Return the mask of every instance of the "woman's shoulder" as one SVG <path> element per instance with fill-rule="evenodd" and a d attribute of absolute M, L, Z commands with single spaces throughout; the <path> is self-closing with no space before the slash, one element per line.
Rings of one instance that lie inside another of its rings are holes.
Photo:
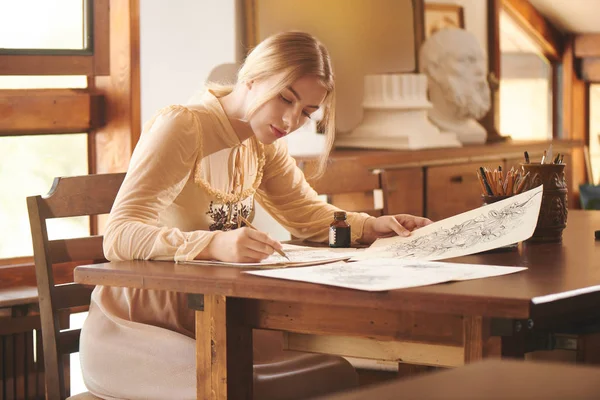
<path fill-rule="evenodd" d="M 167 118 L 189 117 L 201 117 L 207 114 L 209 112 L 203 104 L 192 104 L 184 105 L 178 104 L 174 104 L 165 107 L 159 110 L 156 114 L 156 116 L 169 117 Z"/>
<path fill-rule="evenodd" d="M 208 113 L 202 104 L 194 105 L 186 105 L 174 104 L 165 107 L 157 111 L 151 119 L 144 125 L 144 130 L 149 130 L 152 126 L 159 125 L 179 128 L 190 127 L 195 127 L 200 131 Z"/>

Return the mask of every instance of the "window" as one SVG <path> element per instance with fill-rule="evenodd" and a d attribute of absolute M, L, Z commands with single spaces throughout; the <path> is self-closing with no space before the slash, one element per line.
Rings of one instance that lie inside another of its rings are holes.
<path fill-rule="evenodd" d="M 84 75 L 66 75 L 44 76 L 14 76 L 0 76 L 0 89 L 48 89 L 71 88 L 87 88 L 87 77 Z"/>
<path fill-rule="evenodd" d="M 109 0 L 20 0 L 20 1 L 0 1 L 0 75 L 77 75 L 94 76 L 110 74 L 109 51 L 110 25 Z"/>
<path fill-rule="evenodd" d="M 139 107 L 139 1 L 107 0 L 0 0 L 0 186 L 0 287 L 9 289 L 16 286 L 35 287 L 36 283 L 32 265 L 30 233 L 25 196 L 48 193 L 54 176 L 75 175 L 98 172 L 120 172 L 126 169 L 132 147 L 140 134 Z M 83 236 L 100 231 L 101 219 L 84 217 L 48 220 L 47 225 L 50 239 Z M 72 360 L 71 393 L 76 394 L 84 389 L 76 363 Z M 63 279 L 74 266 L 67 264 L 59 267 Z M 111 56 L 119 69 L 110 71 Z M 2 364 L 11 359 L 4 357 Z"/>
<path fill-rule="evenodd" d="M 0 48 L 17 50 L 30 49 L 63 49 L 82 50 L 87 47 L 87 13 L 85 0 L 64 0 L 58 1 L 36 0 L 20 0 L 18 1 L 6 1 L 0 2 Z"/>
<path fill-rule="evenodd" d="M 3 189 L 0 199 L 0 264 L 32 255 L 31 235 L 25 197 L 45 193 L 50 190 L 54 177 L 89 174 L 90 150 L 89 134 L 103 117 L 101 109 L 96 107 L 95 96 L 88 89 L 88 80 L 108 70 L 108 0 L 21 0 L 0 2 L 0 184 Z M 84 236 L 90 232 L 90 218 L 83 217 L 52 220 L 48 224 L 49 239 Z"/>
<path fill-rule="evenodd" d="M 552 104 L 553 100 L 552 91 L 553 69 L 552 64 L 544 57 L 540 46 L 504 11 L 500 12 L 500 48 L 501 66 L 500 95 L 500 130 L 502 134 L 510 136 L 515 140 L 534 139 L 552 139 L 553 135 L 552 118 Z"/>
<path fill-rule="evenodd" d="M 25 198 L 28 196 L 47 193 L 51 187 L 54 177 L 60 176 L 83 175 L 88 174 L 87 134 L 50 135 L 35 135 L 0 137 L 0 187 L 6 189 L 0 199 L 0 258 L 12 258 L 32 255 L 31 235 Z M 87 235 L 89 231 L 89 218 L 67 218 L 48 221 L 49 238 L 54 239 Z"/>

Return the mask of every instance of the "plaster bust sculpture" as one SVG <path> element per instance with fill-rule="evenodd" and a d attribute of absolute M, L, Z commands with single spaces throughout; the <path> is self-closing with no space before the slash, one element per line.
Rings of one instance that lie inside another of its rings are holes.
<path fill-rule="evenodd" d="M 442 132 L 450 132 L 455 133 L 460 141 L 465 144 L 485 143 L 487 135 L 486 129 L 476 121 L 483 117 L 489 110 L 491 106 L 491 95 L 487 80 L 487 61 L 483 50 L 474 35 L 462 29 L 454 28 L 446 28 L 438 31 L 427 39 L 420 50 L 420 69 L 428 78 L 428 94 L 433 107 L 429 112 L 428 117 Z"/>

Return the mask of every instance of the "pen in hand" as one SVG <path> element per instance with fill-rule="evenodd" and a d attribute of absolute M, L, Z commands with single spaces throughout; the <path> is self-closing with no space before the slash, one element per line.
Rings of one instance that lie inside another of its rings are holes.
<path fill-rule="evenodd" d="M 243 217 L 240 214 L 238 217 L 240 220 L 242 222 L 250 228 L 257 231 L 259 230 L 256 228 L 248 221 Z M 291 261 L 287 255 L 281 250 L 277 249 L 274 249 L 278 254 L 284 257 L 289 261 Z"/>

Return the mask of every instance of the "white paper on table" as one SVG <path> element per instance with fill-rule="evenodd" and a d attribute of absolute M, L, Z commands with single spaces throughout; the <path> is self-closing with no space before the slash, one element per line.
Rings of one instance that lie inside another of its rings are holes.
<path fill-rule="evenodd" d="M 182 263 L 201 265 L 218 265 L 245 268 L 262 268 L 266 269 L 273 268 L 280 268 L 306 266 L 316 265 L 330 263 L 349 259 L 365 249 L 340 248 L 312 247 L 287 244 L 283 244 L 283 250 L 289 258 L 289 260 L 279 254 L 275 253 L 258 263 L 237 263 L 207 260 L 198 260 L 182 261 Z"/>
<path fill-rule="evenodd" d="M 438 260 L 463 256 L 493 249 L 524 241 L 532 236 L 536 226 L 542 199 L 543 186 L 539 186 L 521 194 L 436 222 L 412 232 L 409 237 L 398 236 L 376 240 L 369 248 L 352 258 L 352 260 L 363 260 L 375 258 L 390 258 L 432 260 Z"/>
<path fill-rule="evenodd" d="M 528 269 L 523 267 L 514 267 L 438 262 L 418 260 L 383 259 L 372 259 L 354 262 L 339 262 L 331 264 L 299 268 L 289 268 L 282 270 L 256 271 L 243 271 L 250 274 L 268 277 L 321 284 L 368 291 L 384 291 L 436 284 L 446 282 L 476 279 L 497 276 L 513 273 Z"/>

